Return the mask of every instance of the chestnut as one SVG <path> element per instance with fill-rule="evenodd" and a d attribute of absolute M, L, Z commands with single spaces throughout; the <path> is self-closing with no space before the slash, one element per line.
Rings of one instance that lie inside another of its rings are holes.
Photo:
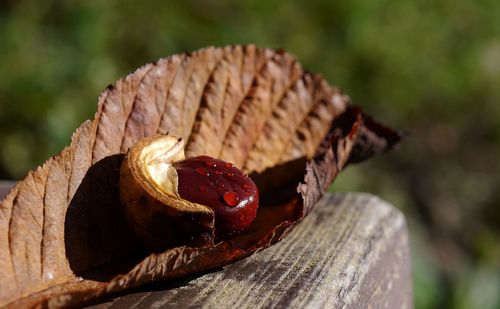
<path fill-rule="evenodd" d="M 257 187 L 249 177 L 230 163 L 204 156 L 185 159 L 184 141 L 180 138 L 167 134 L 159 134 L 141 140 L 130 148 L 123 161 L 120 173 L 120 199 L 124 213 L 131 227 L 149 249 L 155 251 L 177 246 L 200 246 L 213 244 L 216 236 L 222 238 L 245 230 L 255 220 L 259 199 Z"/>
<path fill-rule="evenodd" d="M 256 216 L 259 199 L 258 188 L 251 178 L 231 163 L 206 156 L 199 156 L 175 162 L 173 165 L 176 170 L 178 175 L 178 191 L 180 196 L 186 200 L 208 206 L 215 212 L 215 225 L 216 235 L 221 236 L 226 236 L 241 232 L 250 226 Z"/>

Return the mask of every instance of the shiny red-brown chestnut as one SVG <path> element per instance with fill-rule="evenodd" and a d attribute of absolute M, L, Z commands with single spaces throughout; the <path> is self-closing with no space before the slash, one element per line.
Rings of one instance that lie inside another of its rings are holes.
<path fill-rule="evenodd" d="M 237 168 L 231 163 L 205 156 L 200 156 L 178 161 L 173 163 L 178 175 L 178 190 L 179 194 L 183 199 L 210 207 L 215 212 L 215 229 L 218 236 L 222 237 L 238 233 L 249 227 L 254 220 L 256 216 L 258 206 L 259 196 L 257 187 L 250 177 Z"/>

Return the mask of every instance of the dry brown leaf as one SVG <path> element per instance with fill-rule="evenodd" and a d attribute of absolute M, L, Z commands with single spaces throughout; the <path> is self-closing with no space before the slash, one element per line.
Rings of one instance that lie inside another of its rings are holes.
<path fill-rule="evenodd" d="M 304 72 L 294 58 L 285 52 L 258 48 L 250 45 L 205 49 L 188 54 L 175 55 L 144 66 L 107 88 L 99 98 L 98 109 L 93 120 L 84 122 L 72 136 L 71 145 L 20 180 L 0 205 L 0 306 L 23 306 L 44 305 L 55 307 L 77 305 L 104 295 L 134 287 L 153 281 L 173 278 L 221 266 L 242 258 L 283 238 L 311 209 L 346 163 L 358 161 L 391 148 L 399 141 L 399 134 L 378 124 L 350 105 L 348 98 L 318 75 Z M 232 162 L 254 178 L 263 197 L 256 221 L 249 230 L 229 240 L 202 247 L 180 247 L 154 254 L 147 253 L 127 224 L 119 208 L 119 170 L 126 150 L 142 138 L 164 132 L 183 137 L 187 141 L 186 156 L 208 155 Z"/>

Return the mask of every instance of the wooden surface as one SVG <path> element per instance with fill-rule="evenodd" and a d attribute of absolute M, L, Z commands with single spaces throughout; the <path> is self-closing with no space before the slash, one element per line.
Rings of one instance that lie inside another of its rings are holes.
<path fill-rule="evenodd" d="M 281 242 L 245 259 L 227 266 L 223 269 L 175 282 L 154 284 L 114 299 L 110 299 L 91 307 L 96 308 L 121 308 L 125 307 L 146 308 L 180 307 L 233 308 L 306 308 L 411 308 L 413 304 L 407 229 L 403 215 L 394 207 L 374 196 L 362 193 L 343 194 L 328 194 L 321 200 L 313 211 Z M 0 199 L 5 192 L 5 187 L 11 185 L 0 182 Z"/>
<path fill-rule="evenodd" d="M 0 180 L 0 202 L 3 198 L 8 192 L 13 185 L 13 182 L 9 181 L 4 181 Z"/>

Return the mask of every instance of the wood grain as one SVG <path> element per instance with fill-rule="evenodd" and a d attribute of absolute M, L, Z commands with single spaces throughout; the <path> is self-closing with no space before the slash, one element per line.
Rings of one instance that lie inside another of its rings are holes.
<path fill-rule="evenodd" d="M 109 308 L 160 308 L 164 307 L 249 308 L 408 308 L 413 306 L 407 229 L 403 215 L 391 205 L 374 196 L 363 193 L 327 194 L 314 209 L 287 238 L 275 245 L 240 261 L 227 266 L 222 270 L 167 284 L 155 284 L 129 294 L 91 307 L 96 309 Z"/>

